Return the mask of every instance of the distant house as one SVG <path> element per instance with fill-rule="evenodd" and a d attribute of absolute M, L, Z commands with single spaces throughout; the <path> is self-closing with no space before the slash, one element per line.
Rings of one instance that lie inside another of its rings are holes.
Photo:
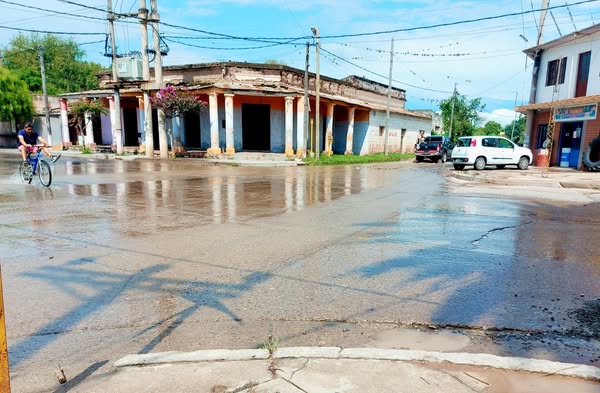
<path fill-rule="evenodd" d="M 53 144 L 61 144 L 61 133 L 62 125 L 60 117 L 59 104 L 59 98 L 54 96 L 48 97 L 48 101 L 50 110 L 50 129 L 52 136 L 51 141 L 48 136 L 45 113 L 45 105 L 43 95 L 37 94 L 32 95 L 34 110 L 33 118 L 29 120 L 32 122 L 35 131 L 42 135 L 45 139 Z M 16 147 L 17 143 L 17 131 L 23 128 L 24 124 L 19 124 L 14 121 L 0 122 L 0 147 Z"/>
<path fill-rule="evenodd" d="M 163 82 L 194 93 L 209 104 L 207 110 L 173 119 L 168 126 L 172 131 L 175 143 L 187 149 L 205 150 L 214 155 L 233 155 L 238 152 L 261 152 L 284 153 L 288 156 L 304 156 L 307 151 L 315 150 L 315 132 L 304 133 L 305 116 L 304 71 L 282 65 L 222 62 L 163 67 Z M 320 151 L 330 150 L 338 154 L 369 154 L 383 151 L 386 125 L 387 86 L 358 76 L 352 76 L 341 80 L 320 76 Z M 390 152 L 410 151 L 419 129 L 429 130 L 431 126 L 431 115 L 405 109 L 406 91 L 394 87 L 391 92 L 390 121 L 388 136 L 388 148 Z M 69 101 L 81 99 L 101 99 L 112 112 L 92 121 L 84 141 L 75 139 L 63 125 L 63 144 L 95 144 L 110 145 L 115 143 L 111 119 L 115 114 L 109 73 L 101 76 L 101 86 L 108 89 L 67 94 L 61 95 L 61 110 L 63 118 L 67 116 Z M 142 91 L 137 85 L 129 83 L 121 87 L 121 99 L 122 139 L 126 148 L 143 150 L 144 140 Z M 309 131 L 315 123 L 315 74 L 309 74 Z M 154 148 L 158 149 L 157 113 L 153 109 Z"/>
<path fill-rule="evenodd" d="M 534 151 L 534 161 L 542 165 L 558 166 L 580 168 L 582 155 L 589 142 L 600 134 L 600 121 L 597 117 L 598 104 L 600 100 L 600 57 L 600 24 L 592 26 L 524 51 L 534 62 L 533 76 L 529 104 L 517 107 L 516 111 L 527 115 L 525 143 Z M 550 133 L 552 142 L 551 149 L 544 149 L 548 146 L 547 140 Z M 544 159 L 549 155 L 549 161 Z"/>

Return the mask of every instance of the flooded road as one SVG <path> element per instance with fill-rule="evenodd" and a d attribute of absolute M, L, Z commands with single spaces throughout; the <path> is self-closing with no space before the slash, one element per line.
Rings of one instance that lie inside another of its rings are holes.
<path fill-rule="evenodd" d="M 280 338 L 281 346 L 318 345 L 413 347 L 428 339 L 425 330 L 441 331 L 438 350 L 453 342 L 452 350 L 480 350 L 594 364 L 600 351 L 598 317 L 600 310 L 599 204 L 559 206 L 538 200 L 500 198 L 494 195 L 456 195 L 443 166 L 406 163 L 367 166 L 258 168 L 204 165 L 199 161 L 89 160 L 64 157 L 54 165 L 55 180 L 50 188 L 19 183 L 14 156 L 0 156 L 0 246 L 12 379 L 18 391 L 40 391 L 55 385 L 53 366 L 60 364 L 72 378 L 109 369 L 113 362 L 126 354 L 212 348 L 254 348 L 271 336 Z M 454 335 L 468 332 L 469 338 L 457 349 Z"/>

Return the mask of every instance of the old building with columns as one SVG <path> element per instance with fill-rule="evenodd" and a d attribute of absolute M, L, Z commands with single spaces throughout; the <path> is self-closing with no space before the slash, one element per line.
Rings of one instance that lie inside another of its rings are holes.
<path fill-rule="evenodd" d="M 207 109 L 199 113 L 186 113 L 183 117 L 171 119 L 166 127 L 172 132 L 174 144 L 188 150 L 206 151 L 210 155 L 234 155 L 240 152 L 282 153 L 289 157 L 304 157 L 308 151 L 315 151 L 315 133 L 319 131 L 320 151 L 338 154 L 370 154 L 384 151 L 387 101 L 387 86 L 358 76 L 352 76 L 341 80 L 320 76 L 320 130 L 314 130 L 315 98 L 315 75 L 310 73 L 308 86 L 309 116 L 305 116 L 304 71 L 282 65 L 221 62 L 215 63 L 163 67 L 163 79 L 165 83 L 187 91 L 207 102 Z M 388 150 L 392 152 L 411 152 L 419 130 L 431 130 L 431 115 L 410 111 L 405 108 L 406 91 L 392 87 L 390 105 L 390 118 L 388 136 Z M 67 94 L 61 96 L 61 115 L 67 117 L 69 101 L 82 98 L 103 100 L 111 113 L 88 121 L 89 127 L 84 138 L 74 139 L 68 128 L 63 128 L 63 144 L 114 145 L 115 137 L 112 125 L 116 114 L 111 89 Z M 122 139 L 126 148 L 143 150 L 145 135 L 142 92 L 138 86 L 128 84 L 121 87 L 121 109 Z M 157 114 L 153 109 L 154 148 L 158 147 Z M 101 86 L 109 88 L 110 74 L 101 75 Z"/>

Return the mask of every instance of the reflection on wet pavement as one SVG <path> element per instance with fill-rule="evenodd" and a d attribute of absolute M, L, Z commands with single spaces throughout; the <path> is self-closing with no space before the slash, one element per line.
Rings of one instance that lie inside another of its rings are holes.
<path fill-rule="evenodd" d="M 598 312 L 600 257 L 597 251 L 600 205 L 562 206 L 452 193 L 445 185 L 443 167 L 434 165 L 260 168 L 207 166 L 193 161 L 135 161 L 66 159 L 54 166 L 55 180 L 51 188 L 20 184 L 15 172 L 16 160 L 0 157 L 0 256 L 11 280 L 6 283 L 8 301 L 29 313 L 7 313 L 14 340 L 12 363 L 27 371 L 65 348 L 86 348 L 82 358 L 113 357 L 125 346 L 128 351 L 188 350 L 191 341 L 196 348 L 250 346 L 267 330 L 286 325 L 281 336 L 300 345 L 338 345 L 344 334 L 322 338 L 322 331 L 334 331 L 338 323 L 353 324 L 360 331 L 360 324 L 446 324 L 453 327 L 494 328 L 503 333 L 523 336 L 533 330 L 542 338 L 548 333 L 575 336 L 583 341 L 598 333 L 593 320 Z M 593 361 L 593 344 L 583 360 Z"/>

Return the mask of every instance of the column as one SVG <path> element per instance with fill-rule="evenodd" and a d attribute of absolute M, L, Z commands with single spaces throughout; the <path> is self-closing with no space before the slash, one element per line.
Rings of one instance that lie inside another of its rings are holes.
<path fill-rule="evenodd" d="M 209 93 L 209 106 L 210 128 L 210 133 L 211 147 L 207 151 L 208 156 L 219 156 L 221 152 L 219 145 L 219 135 L 218 112 L 218 108 L 217 93 Z"/>
<path fill-rule="evenodd" d="M 287 157 L 294 157 L 293 142 L 293 103 L 294 97 L 285 97 L 285 153 Z"/>
<path fill-rule="evenodd" d="M 234 107 L 233 100 L 234 94 L 225 94 L 225 115 L 226 137 L 226 155 L 231 156 L 235 154 L 234 139 Z"/>
<path fill-rule="evenodd" d="M 62 145 L 65 146 L 71 146 L 72 144 L 70 140 L 69 126 L 68 113 L 68 104 L 67 99 L 61 98 L 60 101 L 60 111 L 61 123 Z"/>
<path fill-rule="evenodd" d="M 84 113 L 85 123 L 85 131 L 84 142 L 85 146 L 90 147 L 95 147 L 94 136 L 94 131 L 92 118 L 92 114 L 88 111 Z"/>
<path fill-rule="evenodd" d="M 138 140 L 138 150 L 141 154 L 145 152 L 145 135 L 146 131 L 145 129 L 144 108 L 145 108 L 144 104 L 144 100 L 143 96 L 137 96 L 138 100 L 138 109 L 137 113 L 138 121 L 138 132 L 140 136 Z"/>
<path fill-rule="evenodd" d="M 333 117 L 335 104 L 331 103 L 327 103 L 327 115 L 326 124 L 325 149 L 324 153 L 331 155 L 332 154 L 333 136 Z"/>
<path fill-rule="evenodd" d="M 348 128 L 347 133 L 345 155 L 352 155 L 353 153 L 353 142 L 354 124 L 355 112 L 355 108 L 351 107 L 349 108 L 348 109 Z"/>
<path fill-rule="evenodd" d="M 116 112 L 115 105 L 114 96 L 110 96 L 109 98 L 108 96 L 109 106 L 110 116 L 111 128 L 111 139 L 110 143 L 112 147 L 116 150 L 115 142 L 114 137 L 115 134 L 112 130 L 114 130 L 114 126 L 116 117 Z"/>
<path fill-rule="evenodd" d="M 306 158 L 306 138 L 304 130 L 305 126 L 305 98 L 302 96 L 298 97 L 297 104 L 297 136 L 296 143 L 297 147 L 296 156 L 299 158 Z"/>

